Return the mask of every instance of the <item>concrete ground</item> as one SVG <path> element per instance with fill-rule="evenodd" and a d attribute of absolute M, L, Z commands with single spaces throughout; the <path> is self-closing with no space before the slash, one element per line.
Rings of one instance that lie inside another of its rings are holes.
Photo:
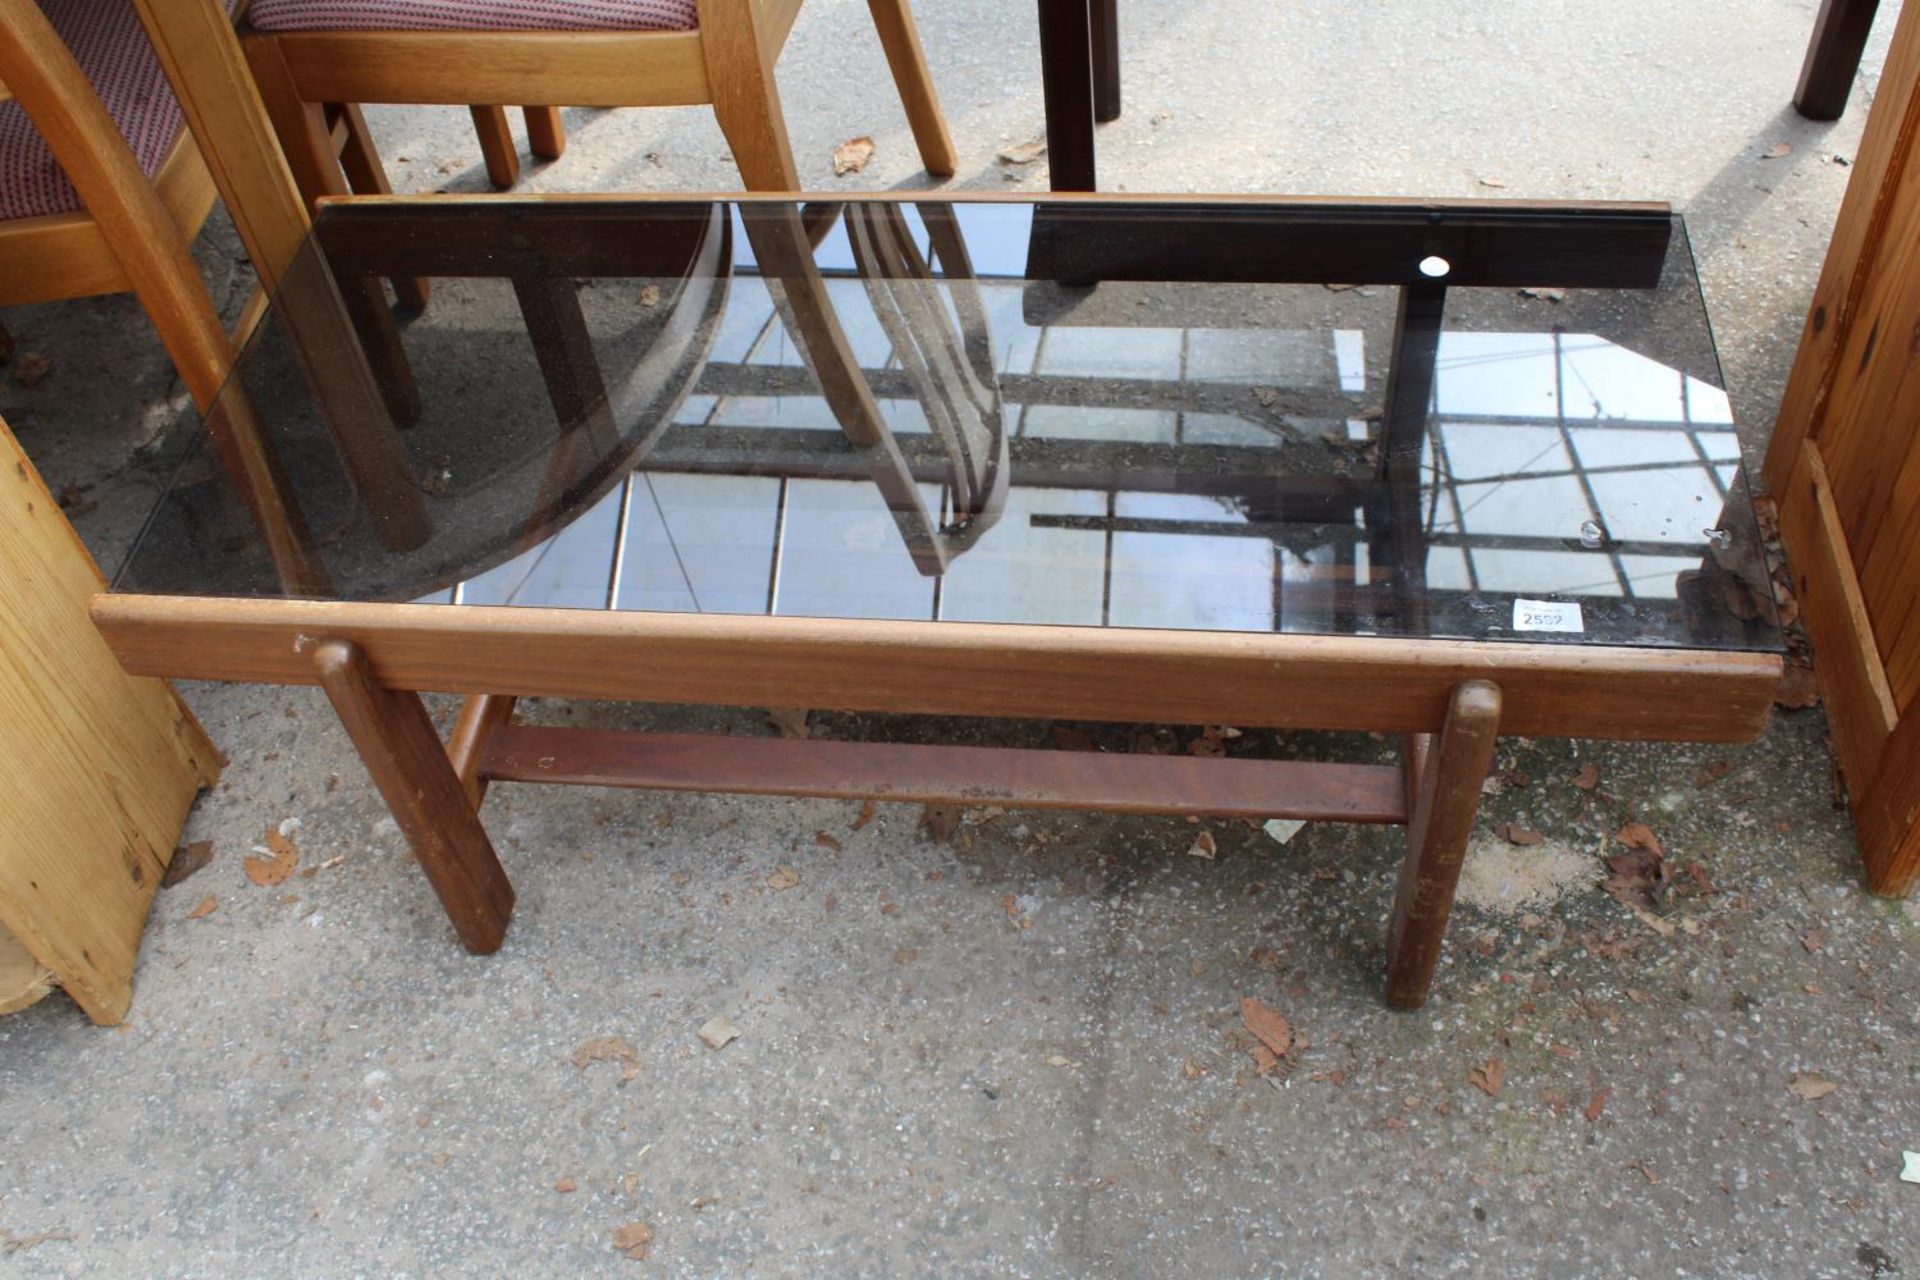
<path fill-rule="evenodd" d="M 1831 805 L 1826 727 L 1818 711 L 1780 714 L 1760 742 L 1732 749 L 1506 741 L 1432 1005 L 1409 1016 L 1380 1005 L 1381 938 L 1398 852 L 1396 832 L 1312 827 L 1284 847 L 1241 824 L 1217 825 L 1218 859 L 1185 857 L 1196 830 L 1182 821 L 975 812 L 952 846 L 929 843 L 908 808 L 835 803 L 504 788 L 487 817 L 521 897 L 506 948 L 487 960 L 463 955 L 321 698 L 302 691 L 190 685 L 184 692 L 232 763 L 188 823 L 214 862 L 157 899 L 127 1025 L 98 1031 L 60 995 L 0 1023 L 0 1274 L 148 1276 L 589 1274 L 1883 1276 L 1920 1272 L 1920 1187 L 1897 1181 L 1902 1149 L 1920 1148 L 1920 915 L 1862 893 L 1848 817 Z M 1687 210 L 1750 459 L 1763 447 L 1895 14 L 1887 3 L 1847 119 L 1819 127 L 1787 107 L 1814 2 L 1243 0 L 1123 0 L 1126 116 L 1101 132 L 1104 185 L 1132 190 L 1666 198 Z M 19 346 L 53 362 L 40 385 L 0 384 L 4 413 L 106 566 L 122 555 L 160 480 L 142 448 L 185 407 L 179 385 L 130 298 L 9 311 Z M 811 0 L 780 67 L 795 146 L 809 184 L 884 187 L 924 183 L 865 13 L 856 0 Z M 1040 190 L 1045 171 L 995 162 L 1042 125 L 1031 4 L 922 0 L 920 22 L 963 158 L 957 186 Z M 738 181 L 704 111 L 569 111 L 570 153 L 529 178 L 535 189 L 725 189 Z M 462 111 L 373 111 L 398 187 L 476 189 L 483 182 Z M 1686 874 L 1656 927 L 1599 889 L 1609 832 L 1643 820 Z M 1251 994 L 1285 1012 L 1300 1042 L 1280 1073 L 1254 1076 L 1237 1001 Z M 289 822 L 308 877 L 256 888 L 240 863 L 268 825 Z M 212 288 L 230 310 L 250 283 L 229 226 L 217 215 L 198 245 Z M 857 133 L 878 141 L 870 168 L 835 183 L 828 153 Z M 653 1233 L 645 1264 L 616 1253 L 612 1233 L 635 1222 Z M 1516 849 L 1491 834 L 1498 820 L 1537 826 L 1545 843 Z M 741 1035 L 715 1052 L 695 1032 L 719 1014 Z M 606 719 L 604 709 L 545 705 L 542 716 Z M 701 717 L 764 732 L 749 713 Z"/>

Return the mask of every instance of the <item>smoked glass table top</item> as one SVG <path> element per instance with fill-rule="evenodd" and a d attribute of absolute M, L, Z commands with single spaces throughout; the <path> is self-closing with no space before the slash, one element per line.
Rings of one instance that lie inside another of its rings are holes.
<path fill-rule="evenodd" d="M 1778 648 L 1776 617 L 1730 410 L 1681 220 L 1660 210 L 1059 200 L 932 203 L 887 198 L 850 201 L 400 201 L 328 206 L 216 406 L 172 439 L 173 477 L 112 587 L 147 594 L 851 618 L 1761 650 Z M 391 279 L 429 282 L 424 311 L 393 311 Z"/>

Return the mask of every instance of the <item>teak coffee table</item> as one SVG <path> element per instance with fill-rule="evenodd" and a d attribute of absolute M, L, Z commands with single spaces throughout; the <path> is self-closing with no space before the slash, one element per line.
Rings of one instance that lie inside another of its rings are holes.
<path fill-rule="evenodd" d="M 500 946 L 515 897 L 478 816 L 489 783 L 530 782 L 1408 825 L 1408 845 L 1388 942 L 1387 999 L 1411 1008 L 1426 997 L 1496 734 L 1733 741 L 1761 730 L 1782 669 L 1774 605 L 1683 225 L 1663 207 L 1070 198 L 920 202 L 886 196 L 800 203 L 775 199 L 350 200 L 330 204 L 211 419 L 220 449 L 183 430 L 176 475 L 93 618 L 133 674 L 323 687 L 470 951 Z M 521 697 L 1380 732 L 1405 735 L 1399 766 L 605 731 L 514 723 Z M 432 281 L 431 305 L 405 323 L 367 300 L 380 277 Z M 443 745 L 417 693 L 468 695 Z"/>

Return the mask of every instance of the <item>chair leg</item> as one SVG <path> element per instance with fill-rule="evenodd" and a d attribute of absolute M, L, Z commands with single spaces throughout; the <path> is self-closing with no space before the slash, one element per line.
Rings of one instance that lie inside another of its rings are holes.
<path fill-rule="evenodd" d="M 1094 109 L 1096 123 L 1106 123 L 1118 119 L 1121 113 L 1120 64 L 1117 0 L 1091 0 L 1089 8 L 1094 89 Z"/>
<path fill-rule="evenodd" d="M 524 106 L 522 110 L 529 138 L 530 150 L 537 157 L 549 160 L 558 159 L 565 150 L 565 131 L 559 108 L 550 106 Z"/>
<path fill-rule="evenodd" d="M 351 191 L 361 195 L 391 195 L 392 190 L 364 116 L 357 104 L 340 104 L 337 108 L 341 127 L 340 162 Z M 427 278 L 391 277 L 390 281 L 401 309 L 413 312 L 425 310 L 430 296 L 430 283 Z"/>
<path fill-rule="evenodd" d="M 509 189 L 516 183 L 519 172 L 518 156 L 505 108 L 498 105 L 473 105 L 470 110 L 490 181 L 498 189 Z"/>
<path fill-rule="evenodd" d="M 924 53 L 907 0 L 868 0 L 869 7 L 926 170 L 935 176 L 950 177 L 956 171 L 957 155 L 925 61 Z"/>
<path fill-rule="evenodd" d="M 349 186 L 321 103 L 304 102 L 274 38 L 257 36 L 245 40 L 245 50 L 261 98 L 303 200 L 311 207 L 322 196 L 348 194 Z M 341 298 L 356 330 L 391 417 L 400 425 L 417 422 L 421 409 L 418 391 L 380 280 L 370 278 L 341 282 Z"/>
<path fill-rule="evenodd" d="M 731 149 L 747 190 L 759 192 L 799 191 L 800 183 L 769 58 L 762 52 L 758 36 L 747 21 L 729 21 L 702 28 L 702 41 L 716 116 Z"/>

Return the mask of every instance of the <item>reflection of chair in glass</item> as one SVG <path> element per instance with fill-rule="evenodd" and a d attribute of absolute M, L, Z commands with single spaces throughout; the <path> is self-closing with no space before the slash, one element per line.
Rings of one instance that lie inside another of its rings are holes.
<path fill-rule="evenodd" d="M 753 249 L 776 307 L 845 437 L 860 449 L 921 574 L 936 576 L 992 526 L 1004 503 L 1008 475 L 1006 434 L 985 311 L 952 207 L 932 203 L 917 205 L 940 275 L 919 248 L 900 206 L 881 203 L 807 207 L 757 202 L 739 206 Z M 945 515 L 928 511 L 907 460 L 849 341 L 812 252 L 838 216 L 845 221 L 857 271 L 873 310 L 911 384 L 945 464 Z"/>
<path fill-rule="evenodd" d="M 206 422 L 221 463 L 248 503 L 286 581 L 310 586 L 313 571 L 298 522 L 284 506 L 283 478 L 262 440 L 254 410 L 240 396 L 216 400 L 234 353 L 194 264 L 187 239 L 212 206 L 212 183 L 131 8 L 60 2 L 41 7 L 32 0 L 0 0 L 0 100 L 0 143 L 7 176 L 20 184 L 0 191 L 0 304 L 19 304 L 132 290 L 139 298 Z"/>

